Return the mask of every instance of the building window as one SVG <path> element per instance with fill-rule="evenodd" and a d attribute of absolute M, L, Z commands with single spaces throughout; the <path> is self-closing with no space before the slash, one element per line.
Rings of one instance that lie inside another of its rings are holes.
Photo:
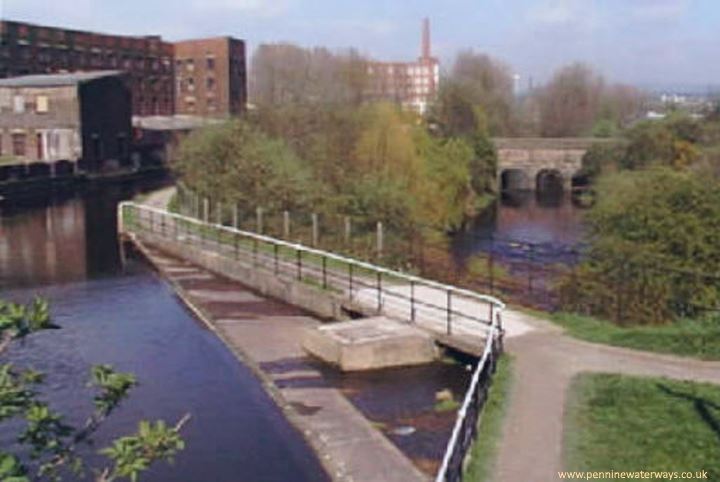
<path fill-rule="evenodd" d="M 187 90 L 192 92 L 193 90 L 194 92 L 195 86 L 194 79 L 192 78 L 188 78 L 187 81 Z"/>
<path fill-rule="evenodd" d="M 36 133 L 36 156 L 38 160 L 44 160 L 45 158 L 44 146 L 43 139 L 43 135 L 41 132 L 37 132 L 39 133 Z"/>
<path fill-rule="evenodd" d="M 215 67 L 215 58 L 210 56 L 206 58 L 206 66 L 208 70 L 213 70 Z"/>
<path fill-rule="evenodd" d="M 22 133 L 12 133 L 12 154 L 16 156 L 26 156 L 26 134 Z"/>
<path fill-rule="evenodd" d="M 25 102 L 24 97 L 20 95 L 16 95 L 13 100 L 14 110 L 15 113 L 24 113 L 25 111 Z"/>
<path fill-rule="evenodd" d="M 49 110 L 49 104 L 48 97 L 44 95 L 38 95 L 36 98 L 36 112 L 39 113 L 47 113 Z"/>
<path fill-rule="evenodd" d="M 206 79 L 206 85 L 208 90 L 210 90 L 214 89 L 215 85 L 215 79 L 210 77 Z"/>
<path fill-rule="evenodd" d="M 194 67 L 195 67 L 193 59 L 187 59 L 186 64 L 186 69 L 189 71 L 194 71 Z"/>

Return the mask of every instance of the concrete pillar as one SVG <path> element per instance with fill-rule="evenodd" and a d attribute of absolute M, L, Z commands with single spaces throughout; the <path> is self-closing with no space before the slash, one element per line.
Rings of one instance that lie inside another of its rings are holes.
<path fill-rule="evenodd" d="M 286 209 L 283 213 L 283 236 L 285 240 L 290 239 L 290 215 L 289 213 Z"/>
<path fill-rule="evenodd" d="M 383 247 L 384 242 L 383 235 L 383 226 L 382 222 L 378 221 L 377 224 L 377 230 L 376 234 L 377 238 L 377 244 L 376 248 L 378 257 L 381 257 L 383 253 Z"/>
<path fill-rule="evenodd" d="M 318 216 L 316 213 L 312 213 L 311 217 L 312 219 L 312 244 L 313 248 L 318 246 L 319 235 Z"/>
<path fill-rule="evenodd" d="M 257 207 L 256 210 L 256 231 L 259 235 L 263 233 L 263 208 L 261 207 Z"/>

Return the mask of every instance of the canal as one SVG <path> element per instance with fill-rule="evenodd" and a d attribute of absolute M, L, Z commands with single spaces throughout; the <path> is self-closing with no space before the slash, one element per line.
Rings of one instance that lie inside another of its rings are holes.
<path fill-rule="evenodd" d="M 115 212 L 116 203 L 152 186 L 116 185 L 89 192 L 15 206 L 3 205 L 0 212 L 0 298 L 23 302 L 37 295 L 50 300 L 53 318 L 63 329 L 34 335 L 23 345 L 13 346 L 3 360 L 40 370 L 48 376 L 42 394 L 55 407 L 68 415 L 69 421 L 80 425 L 92 409 L 92 395 L 87 386 L 90 365 L 104 363 L 136 374 L 141 385 L 101 429 L 88 455 L 100 461 L 93 453 L 114 438 L 134 431 L 140 419 L 164 419 L 172 423 L 189 411 L 193 420 L 182 430 L 187 446 L 172 466 L 158 464 L 142 480 L 157 481 L 327 481 L 327 477 L 301 435 L 293 429 L 247 367 L 241 365 L 220 340 L 189 313 L 166 284 L 140 260 L 130 256 L 123 268 L 118 253 Z M 0 428 L 0 446 L 7 451 L 13 446 L 17 424 Z"/>

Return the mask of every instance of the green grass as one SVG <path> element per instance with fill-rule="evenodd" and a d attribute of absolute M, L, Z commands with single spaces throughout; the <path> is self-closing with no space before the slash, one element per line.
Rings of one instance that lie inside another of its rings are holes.
<path fill-rule="evenodd" d="M 720 360 L 720 317 L 716 316 L 700 320 L 683 320 L 665 325 L 621 327 L 609 322 L 589 317 L 564 313 L 551 314 L 552 320 L 565 328 L 568 334 L 577 338 L 592 342 L 654 352 L 672 354 L 708 360 Z"/>
<path fill-rule="evenodd" d="M 482 482 L 491 479 L 502 433 L 502 426 L 509 401 L 510 392 L 513 381 L 513 358 L 506 353 L 500 359 L 496 373 L 490 391 L 488 400 L 482 415 L 476 441 L 471 450 L 470 460 L 463 480 L 470 482 Z"/>
<path fill-rule="evenodd" d="M 662 378 L 650 378 L 603 374 L 582 374 L 572 381 L 566 415 L 565 438 L 565 469 L 573 471 L 708 471 L 710 480 L 720 480 L 720 386 L 670 380 Z M 643 480 L 663 480 L 650 478 Z"/>
<path fill-rule="evenodd" d="M 436 402 L 434 406 L 434 411 L 440 413 L 458 410 L 461 404 L 459 401 L 452 399 L 453 400 L 446 399 Z"/>

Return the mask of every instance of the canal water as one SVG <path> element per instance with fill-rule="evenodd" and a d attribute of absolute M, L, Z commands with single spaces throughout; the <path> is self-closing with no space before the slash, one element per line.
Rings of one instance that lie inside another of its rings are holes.
<path fill-rule="evenodd" d="M 119 263 L 115 211 L 116 203 L 137 193 L 137 185 L 113 186 L 89 193 L 68 195 L 52 200 L 0 208 L 0 298 L 23 302 L 39 295 L 50 300 L 53 318 L 63 329 L 34 335 L 23 345 L 16 345 L 3 357 L 19 366 L 32 367 L 48 374 L 43 396 L 77 425 L 92 411 L 92 395 L 87 386 L 90 365 L 109 363 L 119 370 L 136 373 L 140 384 L 120 409 L 109 418 L 96 437 L 97 444 L 86 453 L 97 462 L 105 460 L 92 455 L 112 439 L 135 430 L 140 419 L 164 419 L 171 423 L 190 412 L 192 419 L 182 432 L 188 448 L 177 457 L 174 465 L 159 464 L 142 478 L 149 481 L 209 481 L 220 482 L 323 481 L 327 478 L 309 447 L 283 416 L 247 367 L 243 366 L 216 336 L 199 324 L 174 295 L 172 290 L 140 260 L 130 256 L 124 268 Z M 0 448 L 9 449 L 14 443 L 12 426 L 0 427 Z"/>

